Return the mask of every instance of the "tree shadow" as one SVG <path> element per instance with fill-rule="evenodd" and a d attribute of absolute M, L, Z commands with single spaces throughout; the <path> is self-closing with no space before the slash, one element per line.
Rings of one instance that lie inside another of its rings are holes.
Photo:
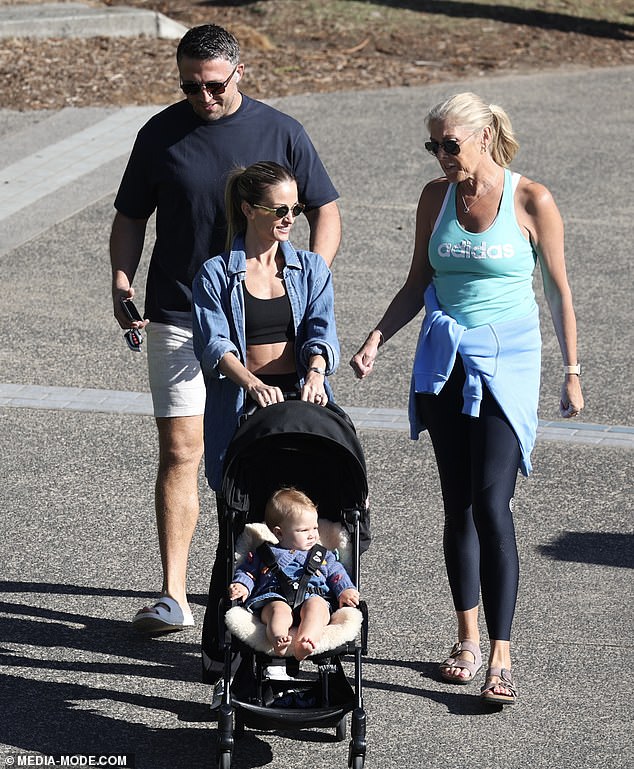
<path fill-rule="evenodd" d="M 366 680 L 363 687 L 375 690 L 423 697 L 437 703 L 446 708 L 449 713 L 456 715 L 487 715 L 500 711 L 503 706 L 493 706 L 480 700 L 478 687 L 446 683 L 440 676 L 438 663 L 433 661 L 418 661 L 377 658 L 369 658 L 364 660 L 364 665 L 377 665 L 383 667 L 396 667 L 409 669 L 419 674 L 420 678 L 438 682 L 444 686 L 439 690 L 417 686 L 410 686 Z"/>
<path fill-rule="evenodd" d="M 28 754 L 65 755 L 125 754 L 133 757 L 135 769 L 207 768 L 214 765 L 217 733 L 214 715 L 210 709 L 211 688 L 191 689 L 200 682 L 200 643 L 197 635 L 189 631 L 147 639 L 133 631 L 129 622 L 93 617 L 77 611 L 49 608 L 16 601 L 0 600 L 0 667 L 11 672 L 0 674 L 0 744 Z M 116 596 L 131 593 L 77 586 L 4 581 L 0 586 L 6 593 L 29 593 Z M 270 745 L 250 734 L 234 749 L 233 769 L 251 769 L 269 764 L 272 758 Z M 160 695 L 143 693 L 160 687 Z M 164 696 L 163 691 L 173 691 L 175 696 Z"/>
<path fill-rule="evenodd" d="M 562 561 L 570 561 L 615 567 L 634 568 L 634 534 L 625 533 L 589 532 L 563 532 L 553 543 L 538 546 L 539 553 L 549 558 Z"/>
<path fill-rule="evenodd" d="M 90 595 L 106 597 L 137 597 L 144 600 L 157 600 L 157 592 L 151 591 L 126 590 L 111 588 L 102 588 L 94 586 L 83 586 L 58 583 L 25 582 L 0 580 L 0 593 L 39 593 L 69 595 Z M 188 594 L 188 601 L 206 607 L 207 594 Z"/>
<path fill-rule="evenodd" d="M 381 4 L 389 7 L 464 19 L 480 18 L 480 19 L 565 32 L 573 32 L 590 36 L 608 38 L 618 40 L 634 40 L 634 24 L 621 23 L 575 16 L 561 13 L 543 11 L 536 9 L 526 9 L 497 4 L 488 5 L 472 2 L 463 2 L 458 0 L 372 0 L 373 4 Z"/>
<path fill-rule="evenodd" d="M 63 649 L 67 658 L 75 651 L 80 659 L 45 659 L 21 656 L 13 652 L 0 653 L 0 663 L 27 668 L 109 674 L 115 675 L 188 682 L 200 682 L 199 644 L 184 642 L 172 643 L 170 636 L 148 638 L 135 633 L 128 622 L 92 617 L 81 614 L 3 601 L 0 605 L 0 612 L 10 616 L 0 617 L 0 651 L 22 645 L 30 648 Z M 86 653 L 104 655 L 104 661 L 82 661 Z M 123 662 L 113 658 L 123 658 L 131 661 Z"/>
<path fill-rule="evenodd" d="M 192 727 L 163 728 L 129 720 L 124 716 L 116 718 L 100 713 L 100 708 L 130 705 L 134 707 L 164 714 L 165 720 L 172 714 L 180 721 L 204 721 L 192 703 L 170 698 L 88 686 L 84 684 L 35 680 L 9 675 L 0 675 L 0 697 L 11 706 L 11 717 L 0 718 L 0 743 L 28 753 L 85 755 L 106 754 L 126 754 L 133 757 L 135 769 L 173 769 L 178 766 L 193 769 L 206 769 L 214 765 L 217 730 L 205 723 Z M 251 734 L 237 744 L 232 765 L 236 769 L 245 769 L 263 766 L 271 762 L 271 747 Z"/>

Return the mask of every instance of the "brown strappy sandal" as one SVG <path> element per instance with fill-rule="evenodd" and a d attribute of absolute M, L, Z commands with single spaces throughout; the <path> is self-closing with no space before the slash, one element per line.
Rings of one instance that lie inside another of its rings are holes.
<path fill-rule="evenodd" d="M 453 683 L 462 684 L 470 683 L 482 666 L 482 656 L 479 646 L 475 643 L 469 640 L 465 640 L 455 644 L 451 650 L 450 655 L 445 661 L 440 664 L 439 672 L 444 681 Z M 469 672 L 469 676 L 456 676 L 446 673 L 442 668 L 455 668 L 467 670 Z M 458 658 L 459 653 L 467 651 L 474 656 L 474 662 Z"/>
<path fill-rule="evenodd" d="M 517 687 L 512 675 L 511 670 L 505 668 L 491 667 L 487 669 L 486 678 L 486 682 L 481 688 L 481 699 L 488 703 L 499 705 L 511 705 L 517 703 L 518 693 Z M 508 690 L 511 694 L 499 694 L 492 691 L 496 686 L 500 686 Z M 494 676 L 498 677 L 500 681 L 494 682 L 489 682 L 489 679 Z"/>

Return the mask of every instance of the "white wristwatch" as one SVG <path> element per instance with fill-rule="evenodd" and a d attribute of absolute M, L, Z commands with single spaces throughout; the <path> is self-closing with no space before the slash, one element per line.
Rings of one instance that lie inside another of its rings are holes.
<path fill-rule="evenodd" d="M 564 365 L 564 373 L 567 374 L 573 374 L 580 375 L 581 371 L 581 367 L 579 363 L 572 365 Z"/>

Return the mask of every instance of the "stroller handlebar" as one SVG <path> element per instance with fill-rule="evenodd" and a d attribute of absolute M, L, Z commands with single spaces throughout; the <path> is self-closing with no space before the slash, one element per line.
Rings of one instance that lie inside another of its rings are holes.
<path fill-rule="evenodd" d="M 239 423 L 241 426 L 245 420 L 251 417 L 258 411 L 264 408 L 250 398 L 247 398 Z M 325 406 L 314 404 L 316 408 L 326 408 L 343 417 L 347 418 L 346 414 L 337 404 L 330 400 Z M 301 393 L 296 390 L 291 391 L 283 391 L 284 402 L 291 401 L 301 401 Z"/>

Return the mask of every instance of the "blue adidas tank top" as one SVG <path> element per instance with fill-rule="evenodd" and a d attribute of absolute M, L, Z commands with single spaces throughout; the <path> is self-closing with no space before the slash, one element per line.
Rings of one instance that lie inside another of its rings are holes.
<path fill-rule="evenodd" d="M 458 222 L 456 207 L 456 184 L 450 183 L 430 239 L 428 250 L 430 263 L 435 272 L 433 280 L 440 307 L 460 324 L 469 328 L 521 318 L 533 312 L 536 304 L 532 283 L 536 255 L 530 243 L 524 236 L 516 219 L 514 207 L 514 191 L 521 176 L 505 169 L 503 194 L 498 213 L 492 225 L 482 233 L 471 233 Z"/>

